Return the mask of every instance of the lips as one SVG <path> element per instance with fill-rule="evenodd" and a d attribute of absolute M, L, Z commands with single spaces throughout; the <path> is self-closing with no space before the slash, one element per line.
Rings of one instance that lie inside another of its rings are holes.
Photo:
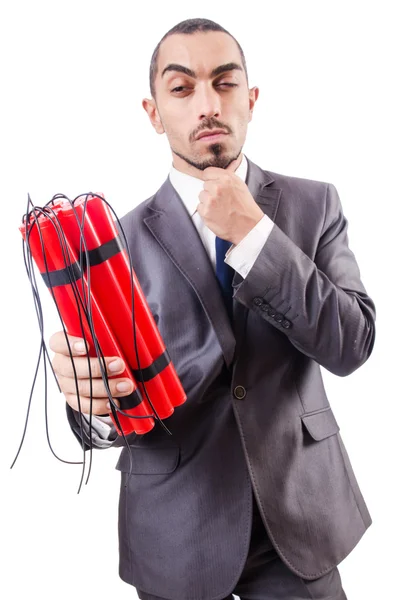
<path fill-rule="evenodd" d="M 207 130 L 200 132 L 200 133 L 196 138 L 196 140 L 198 140 L 204 137 L 210 137 L 215 136 L 221 134 L 226 134 L 228 133 L 224 130 L 218 129 L 213 129 L 211 130 Z"/>

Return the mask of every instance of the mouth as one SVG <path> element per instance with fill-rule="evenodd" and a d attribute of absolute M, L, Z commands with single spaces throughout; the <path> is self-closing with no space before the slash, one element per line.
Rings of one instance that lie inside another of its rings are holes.
<path fill-rule="evenodd" d="M 206 142 L 211 141 L 215 141 L 223 137 L 224 136 L 228 135 L 225 131 L 221 130 L 212 130 L 208 131 L 204 131 L 199 134 L 196 139 L 196 141 L 202 141 Z"/>

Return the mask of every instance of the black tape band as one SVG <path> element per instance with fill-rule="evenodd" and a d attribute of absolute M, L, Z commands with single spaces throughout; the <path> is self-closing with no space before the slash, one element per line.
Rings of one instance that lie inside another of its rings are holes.
<path fill-rule="evenodd" d="M 142 370 L 142 376 L 140 370 L 133 370 L 132 372 L 136 381 L 141 382 L 150 380 L 157 376 L 165 368 L 171 363 L 171 359 L 166 349 L 151 365 L 150 365 Z M 127 396 L 117 398 L 120 403 L 121 410 L 125 410 L 136 406 L 143 400 L 138 389 L 134 392 Z"/>
<path fill-rule="evenodd" d="M 125 246 L 121 240 L 120 236 L 117 236 L 111 240 L 92 250 L 88 251 L 88 256 L 90 267 L 99 265 L 100 264 L 111 258 L 123 250 Z M 86 267 L 86 254 L 84 251 L 82 255 L 84 270 Z"/>
<path fill-rule="evenodd" d="M 120 406 L 121 410 L 125 411 L 136 407 L 142 402 L 142 397 L 140 392 L 137 388 L 136 390 L 127 396 L 119 397 L 117 399 L 120 404 Z"/>
<path fill-rule="evenodd" d="M 142 375 L 139 369 L 133 370 L 133 374 L 135 378 L 138 382 L 148 381 L 152 379 L 158 375 L 164 368 L 166 368 L 171 361 L 171 359 L 166 349 L 163 354 L 158 357 L 152 364 L 142 370 Z"/>
<path fill-rule="evenodd" d="M 74 263 L 69 266 L 63 269 L 41 273 L 44 281 L 47 287 L 52 288 L 64 285 L 69 284 L 80 279 L 82 275 L 79 263 Z"/>
<path fill-rule="evenodd" d="M 80 259 L 76 262 L 65 268 L 48 272 L 41 273 L 46 286 L 51 288 L 69 284 L 80 279 L 82 275 L 80 264 L 82 259 L 83 270 L 86 270 L 87 261 L 91 267 L 96 266 L 111 258 L 123 250 L 125 246 L 120 236 L 116 237 L 98 247 L 87 252 L 83 252 Z M 88 262 L 86 255 L 88 253 Z"/>

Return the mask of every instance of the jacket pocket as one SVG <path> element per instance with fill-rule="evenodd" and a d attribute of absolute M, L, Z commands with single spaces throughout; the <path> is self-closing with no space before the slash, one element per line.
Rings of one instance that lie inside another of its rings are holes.
<path fill-rule="evenodd" d="M 176 468 L 179 462 L 180 454 L 180 450 L 178 446 L 156 447 L 148 447 L 130 446 L 131 456 L 126 448 L 123 448 L 115 468 L 123 472 L 129 472 L 131 467 L 131 473 L 136 474 L 165 474 L 173 472 Z"/>
<path fill-rule="evenodd" d="M 310 435 L 315 441 L 320 441 L 337 433 L 340 429 L 331 408 L 328 407 L 319 411 L 301 414 L 302 422 Z"/>

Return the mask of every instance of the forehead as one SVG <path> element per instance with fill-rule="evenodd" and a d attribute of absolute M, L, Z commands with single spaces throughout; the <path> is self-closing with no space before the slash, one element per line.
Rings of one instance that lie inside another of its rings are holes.
<path fill-rule="evenodd" d="M 204 76 L 211 71 L 215 67 L 221 64 L 226 64 L 232 62 L 242 65 L 241 57 L 239 49 L 234 39 L 229 35 L 223 32 L 199 32 L 192 34 L 175 34 L 171 35 L 163 41 L 160 47 L 158 58 L 158 76 L 160 77 L 163 70 L 168 64 L 173 63 L 179 64 L 187 67 L 195 71 L 199 77 Z"/>

